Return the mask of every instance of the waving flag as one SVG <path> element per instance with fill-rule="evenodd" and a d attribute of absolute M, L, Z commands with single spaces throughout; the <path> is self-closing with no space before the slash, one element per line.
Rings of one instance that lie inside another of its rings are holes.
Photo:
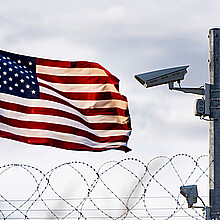
<path fill-rule="evenodd" d="M 120 94 L 118 90 L 118 86 L 119 80 L 99 64 L 91 62 L 86 62 L 82 61 L 78 62 L 51 60 L 26 56 L 0 51 L 0 137 L 6 138 L 30 144 L 51 146 L 65 149 L 76 150 L 102 151 L 112 149 L 122 150 L 126 152 L 130 150 L 127 146 L 127 142 L 131 131 L 130 120 L 127 101 L 126 97 Z"/>

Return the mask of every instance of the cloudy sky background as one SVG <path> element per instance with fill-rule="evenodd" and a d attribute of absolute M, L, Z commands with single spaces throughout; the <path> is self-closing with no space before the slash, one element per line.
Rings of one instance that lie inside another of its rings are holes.
<path fill-rule="evenodd" d="M 191 155 L 195 158 L 203 154 L 208 154 L 208 123 L 194 116 L 193 109 L 194 100 L 199 96 L 170 91 L 164 86 L 146 89 L 134 79 L 134 74 L 161 68 L 189 64 L 190 68 L 181 86 L 191 86 L 198 87 L 208 81 L 208 30 L 213 27 L 220 27 L 220 2 L 216 0 L 207 1 L 203 0 L 163 0 L 82 0 L 78 1 L 74 0 L 36 0 L 1 0 L 0 15 L 0 49 L 32 56 L 55 59 L 68 60 L 85 60 L 98 62 L 120 79 L 120 89 L 122 94 L 127 96 L 129 103 L 133 131 L 128 145 L 133 150 L 127 154 L 117 151 L 111 151 L 99 153 L 68 151 L 42 146 L 33 146 L 2 139 L 0 141 L 0 158 L 1 164 L 14 163 L 30 164 L 46 171 L 59 164 L 68 161 L 81 160 L 95 164 L 111 160 L 117 160 L 127 157 L 134 157 L 147 162 L 154 157 L 161 155 L 171 156 L 180 153 L 186 153 Z"/>

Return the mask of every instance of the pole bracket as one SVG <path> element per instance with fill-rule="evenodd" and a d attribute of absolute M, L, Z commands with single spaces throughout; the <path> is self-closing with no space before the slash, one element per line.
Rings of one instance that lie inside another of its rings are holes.
<path fill-rule="evenodd" d="M 181 92 L 194 94 L 198 95 L 202 95 L 203 97 L 203 103 L 200 101 L 200 103 L 202 103 L 203 106 L 202 107 L 201 104 L 196 103 L 201 99 L 197 99 L 196 101 L 195 108 L 195 115 L 198 116 L 210 116 L 210 84 L 206 83 L 202 86 L 198 88 L 188 88 L 174 87 L 174 82 L 170 82 L 168 85 L 168 88 L 171 90 L 181 91 Z M 202 110 L 196 108 L 203 108 Z"/>

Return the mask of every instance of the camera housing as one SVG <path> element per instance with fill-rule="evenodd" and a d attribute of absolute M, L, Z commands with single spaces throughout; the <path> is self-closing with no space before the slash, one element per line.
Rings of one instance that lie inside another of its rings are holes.
<path fill-rule="evenodd" d="M 192 208 L 193 204 L 196 203 L 197 203 L 197 199 L 198 195 L 197 185 L 190 185 L 186 186 L 181 186 L 180 189 L 180 193 L 185 197 L 186 197 L 187 202 L 188 204 L 188 208 Z"/>
<path fill-rule="evenodd" d="M 204 115 L 205 111 L 205 101 L 202 99 L 196 99 L 194 105 L 194 115 L 196 116 L 200 116 Z"/>
<path fill-rule="evenodd" d="M 190 66 L 188 65 L 184 66 L 182 66 L 169 68 L 153 71 L 145 73 L 137 74 L 134 77 L 143 85 L 148 88 L 149 87 L 151 87 L 159 85 L 166 84 L 178 81 L 183 80 L 186 73 L 187 73 L 187 68 Z"/>

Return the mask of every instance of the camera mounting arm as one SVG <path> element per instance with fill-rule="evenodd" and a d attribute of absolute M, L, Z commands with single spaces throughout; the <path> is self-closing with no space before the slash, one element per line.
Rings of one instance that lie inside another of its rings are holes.
<path fill-rule="evenodd" d="M 182 91 L 180 92 L 195 94 L 199 95 L 203 95 L 203 99 L 197 99 L 195 102 L 195 115 L 198 116 L 209 116 L 210 114 L 210 84 L 205 83 L 203 87 L 202 85 L 200 88 L 188 88 L 174 87 L 174 82 L 169 82 L 168 84 L 168 88 L 171 90 Z M 179 82 L 178 82 L 179 84 L 181 83 Z"/>
<path fill-rule="evenodd" d="M 174 82 L 170 82 L 168 85 L 168 87 L 170 90 L 174 90 L 181 91 L 185 93 L 189 93 L 201 95 L 205 95 L 205 89 L 203 87 L 197 88 L 188 88 L 174 87 Z"/>

